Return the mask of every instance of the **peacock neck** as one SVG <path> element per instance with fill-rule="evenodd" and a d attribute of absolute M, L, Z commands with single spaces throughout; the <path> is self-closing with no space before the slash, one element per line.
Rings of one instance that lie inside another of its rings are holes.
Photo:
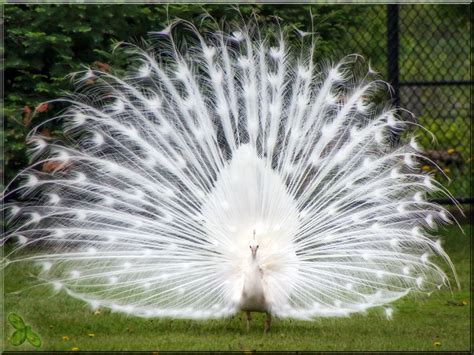
<path fill-rule="evenodd" d="M 240 305 L 240 309 L 246 311 L 258 311 L 262 312 L 267 311 L 268 307 L 267 307 L 262 280 L 263 275 L 257 257 L 253 255 L 251 255 L 248 260 L 248 267 L 244 275 L 244 281 Z"/>
<path fill-rule="evenodd" d="M 255 285 L 255 284 L 259 284 L 261 283 L 262 275 L 262 270 L 260 266 L 258 258 L 255 256 L 251 256 L 249 259 L 249 265 L 246 277 L 247 281 Z"/>
<path fill-rule="evenodd" d="M 256 255 L 251 255 L 249 259 L 249 264 L 252 270 L 253 269 L 260 269 L 260 267 L 258 259 Z"/>

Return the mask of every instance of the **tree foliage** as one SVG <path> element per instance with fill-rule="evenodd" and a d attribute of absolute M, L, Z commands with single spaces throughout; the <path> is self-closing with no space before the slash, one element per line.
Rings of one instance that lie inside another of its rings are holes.
<path fill-rule="evenodd" d="M 218 23 L 223 20 L 236 21 L 253 13 L 261 24 L 279 21 L 290 29 L 311 31 L 311 16 L 313 17 L 314 29 L 320 39 L 318 49 L 321 58 L 334 50 L 334 43 L 344 35 L 345 27 L 360 20 L 358 8 L 345 6 L 259 5 L 239 6 L 239 12 L 227 5 L 174 5 L 170 6 L 160 5 L 9 5 L 4 7 L 5 39 L 5 113 L 3 137 L 5 150 L 4 154 L 5 182 L 9 182 L 28 162 L 25 141 L 28 132 L 39 123 L 51 118 L 62 108 L 60 104 L 43 104 L 43 102 L 63 96 L 73 89 L 68 74 L 89 67 L 113 71 L 123 70 L 129 64 L 126 58 L 118 54 L 111 54 L 117 41 L 139 42 L 141 38 L 146 38 L 148 32 L 163 29 L 170 19 L 179 18 L 200 23 L 208 12 Z M 54 119 L 42 126 L 41 133 L 47 136 L 53 135 L 60 130 L 60 124 Z"/>

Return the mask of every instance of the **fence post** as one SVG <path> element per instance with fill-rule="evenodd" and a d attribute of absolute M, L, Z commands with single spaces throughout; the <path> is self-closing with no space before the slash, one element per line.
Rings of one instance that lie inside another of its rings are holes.
<path fill-rule="evenodd" d="M 394 92 L 394 104 L 398 107 L 400 102 L 399 91 L 399 5 L 393 4 L 387 6 L 387 42 L 388 76 L 388 81 L 393 88 Z"/>

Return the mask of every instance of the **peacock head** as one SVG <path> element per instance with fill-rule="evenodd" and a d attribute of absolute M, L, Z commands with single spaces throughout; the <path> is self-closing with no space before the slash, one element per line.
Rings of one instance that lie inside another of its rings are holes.
<path fill-rule="evenodd" d="M 256 257 L 257 251 L 259 247 L 259 246 L 256 239 L 256 231 L 254 230 L 253 234 L 253 238 L 250 243 L 249 245 L 250 251 L 251 249 L 252 258 L 255 259 Z"/>
<path fill-rule="evenodd" d="M 253 243 L 249 245 L 250 251 L 251 249 L 252 256 L 255 260 L 256 257 L 256 254 L 259 247 L 259 245 L 257 244 L 253 244 Z"/>

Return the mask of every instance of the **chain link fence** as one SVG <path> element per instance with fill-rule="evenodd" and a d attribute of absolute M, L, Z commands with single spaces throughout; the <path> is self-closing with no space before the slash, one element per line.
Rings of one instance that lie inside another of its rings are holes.
<path fill-rule="evenodd" d="M 471 105 L 470 98 L 471 80 L 470 5 L 364 5 L 360 10 L 365 20 L 360 25 L 348 28 L 339 50 L 341 54 L 358 53 L 369 59 L 371 67 L 380 72 L 381 77 L 391 83 L 394 88 L 394 101 L 403 108 L 413 113 L 416 117 L 416 121 L 434 134 L 437 141 L 433 142 L 431 135 L 421 129 L 416 130 L 419 143 L 424 147 L 425 155 L 441 168 L 440 172 L 433 163 L 423 162 L 421 168 L 424 172 L 434 174 L 438 181 L 442 182 L 460 202 L 473 203 L 470 179 L 474 166 L 471 148 Z"/>

